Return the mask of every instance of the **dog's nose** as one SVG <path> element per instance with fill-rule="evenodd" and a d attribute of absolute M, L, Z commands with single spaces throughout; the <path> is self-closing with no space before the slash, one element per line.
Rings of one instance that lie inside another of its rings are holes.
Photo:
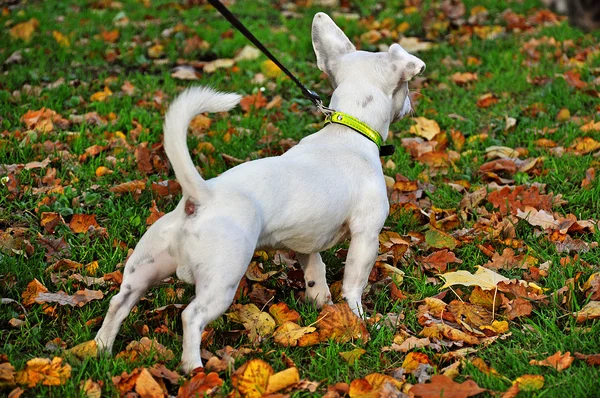
<path fill-rule="evenodd" d="M 425 70 L 426 69 L 426 65 L 424 63 L 423 65 L 419 71 L 418 74 L 422 74 Z"/>

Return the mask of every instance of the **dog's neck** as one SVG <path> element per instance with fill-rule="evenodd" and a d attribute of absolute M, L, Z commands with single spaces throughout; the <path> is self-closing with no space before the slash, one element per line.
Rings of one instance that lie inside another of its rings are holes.
<path fill-rule="evenodd" d="M 391 113 L 392 101 L 385 97 L 385 95 L 375 88 L 371 86 L 362 87 L 354 83 L 351 84 L 342 84 L 337 87 L 334 92 L 330 104 L 330 108 L 354 117 L 365 123 L 378 132 L 381 136 L 383 141 L 387 139 L 391 117 Z"/>

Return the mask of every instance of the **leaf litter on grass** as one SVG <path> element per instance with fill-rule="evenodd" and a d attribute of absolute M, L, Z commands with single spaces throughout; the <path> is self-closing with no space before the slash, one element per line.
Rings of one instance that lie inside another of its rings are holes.
<path fill-rule="evenodd" d="M 441 47 L 446 58 L 415 83 L 413 105 L 419 113 L 399 131 L 393 131 L 391 140 L 401 143 L 406 157 L 386 162 L 391 217 L 379 240 L 378 257 L 364 298 L 369 319 L 366 323 L 342 303 L 326 306 L 309 321 L 303 307 L 296 307 L 305 286 L 301 269 L 289 252 L 256 255 L 228 312 L 233 325 L 240 323 L 244 330 L 224 330 L 217 320 L 218 343 L 214 343 L 215 329 L 208 328 L 202 340 L 218 345 L 231 332 L 232 344 L 255 344 L 237 357 L 253 367 L 235 370 L 234 353 L 224 352 L 204 363 L 219 372 L 199 372 L 180 385 L 169 369 L 137 368 L 116 377 L 113 384 L 122 393 L 143 396 L 215 394 L 225 385 L 233 395 L 260 396 L 268 392 L 286 394 L 318 383 L 303 379 L 305 362 L 278 372 L 264 359 L 253 358 L 272 342 L 289 355 L 310 345 L 316 351 L 335 343 L 345 348 L 338 354 L 358 368 L 375 356 L 398 363 L 335 385 L 332 378 L 318 388 L 330 396 L 395 396 L 403 392 L 422 396 L 469 396 L 485 390 L 471 381 L 455 382 L 456 377 L 467 377 L 462 361 L 475 362 L 474 354 L 490 345 L 511 338 L 511 332 L 523 327 L 523 320 L 537 321 L 539 312 L 553 310 L 558 312 L 560 325 L 570 316 L 583 329 L 594 328 L 600 317 L 598 269 L 593 263 L 598 218 L 592 211 L 580 211 L 582 200 L 560 184 L 553 183 L 556 162 L 570 162 L 571 155 L 586 160 L 575 186 L 594 193 L 599 145 L 593 134 L 598 131 L 597 106 L 542 103 L 522 95 L 523 103 L 511 101 L 518 95 L 501 85 L 489 85 L 504 77 L 491 67 L 493 54 L 473 54 L 479 44 L 512 43 L 511 70 L 520 63 L 531 92 L 567 87 L 568 97 L 598 99 L 597 70 L 588 68 L 600 49 L 586 37 L 576 40 L 551 37 L 564 18 L 549 11 L 520 4 L 501 13 L 485 9 L 485 4 L 470 8 L 461 1 L 435 2 L 425 9 L 421 1 L 408 1 L 400 6 L 403 17 L 365 17 L 342 8 L 335 21 L 356 19 L 360 33 L 351 38 L 369 50 L 396 41 L 435 60 Z M 224 79 L 236 85 L 242 70 L 252 70 L 252 82 L 262 89 L 244 91 L 241 110 L 209 116 L 200 114 L 190 127 L 195 140 L 193 151 L 203 175 L 216 175 L 225 168 L 255 158 L 282 153 L 298 140 L 277 124 L 292 114 L 307 125 L 315 120 L 301 119 L 298 104 L 280 93 L 281 71 L 265 60 L 256 49 L 231 40 L 234 31 L 201 34 L 185 20 L 173 24 L 161 16 L 177 10 L 179 21 L 187 6 L 164 5 L 156 16 L 138 19 L 136 12 L 122 12 L 83 38 L 72 25 L 57 27 L 6 7 L 7 40 L 12 54 L 5 62 L 7 77 L 30 66 L 30 52 L 40 47 L 67 55 L 69 61 L 86 65 L 88 60 L 71 60 L 77 51 L 106 65 L 99 75 L 84 82 L 74 75 L 59 80 L 52 70 L 31 70 L 30 84 L 19 86 L 6 79 L 13 114 L 4 119 L 6 129 L 0 135 L 0 144 L 28 149 L 0 166 L 1 187 L 12 202 L 1 202 L 0 249 L 11 261 L 42 259 L 44 272 L 34 271 L 10 290 L 29 312 L 18 315 L 21 321 L 31 319 L 30 312 L 41 311 L 42 325 L 72 312 L 90 311 L 90 326 L 103 312 L 94 303 L 115 291 L 122 280 L 122 271 L 108 272 L 117 261 L 108 253 L 131 248 L 140 232 L 123 225 L 151 225 L 174 205 L 181 187 L 174 181 L 151 115 L 159 116 L 177 92 L 165 87 L 147 87 L 133 72 L 135 70 L 153 78 L 156 71 L 166 70 L 175 79 Z M 172 321 L 186 305 L 175 302 L 189 298 L 173 289 L 172 302 L 154 311 L 141 302 L 135 310 L 149 318 L 138 330 L 177 337 Z M 37 379 L 63 383 L 69 377 L 59 357 L 20 366 L 25 389 Z M 532 359 L 532 373 L 538 364 L 571 371 L 580 364 L 597 365 L 597 351 Z M 122 356 L 135 363 L 149 353 L 171 352 L 149 337 L 131 338 Z M 522 375 L 514 380 L 506 395 L 545 388 L 542 375 Z M 235 145 L 250 137 L 249 119 L 267 133 L 246 153 Z M 83 377 L 82 392 L 97 395 L 112 380 Z M 92 18 L 124 8 L 119 2 L 94 2 Z M 281 11 L 293 22 L 308 5 L 295 1 Z M 68 351 L 77 358 L 96 357 L 90 341 Z M 443 93 L 461 96 L 468 105 L 447 111 Z M 340 298 L 341 274 L 328 275 L 333 297 Z M 13 384 L 14 367 L 2 358 L 3 380 Z M 22 209 L 29 201 L 38 222 L 29 227 Z M 106 211 L 114 202 L 144 211 Z M 58 86 L 70 97 L 48 102 Z M 342 263 L 346 258 L 345 248 L 331 254 Z M 378 296 L 403 310 L 381 307 Z M 1 282 L 17 279 L 13 267 Z M 392 329 L 381 345 L 379 330 Z M 173 354 L 147 360 L 172 361 Z M 146 27 L 160 25 L 160 31 L 148 34 Z M 131 108 L 121 111 L 124 99 L 131 100 Z M 286 40 L 305 40 L 285 33 Z M 286 259 L 272 268 L 276 256 Z M 230 55 L 216 44 L 232 48 Z M 182 89 L 183 81 L 169 80 Z"/>

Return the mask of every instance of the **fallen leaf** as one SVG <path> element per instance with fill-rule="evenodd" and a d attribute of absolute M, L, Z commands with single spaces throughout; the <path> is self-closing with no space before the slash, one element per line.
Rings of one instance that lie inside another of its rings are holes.
<path fill-rule="evenodd" d="M 28 307 L 36 303 L 36 298 L 39 293 L 43 293 L 48 292 L 48 289 L 40 282 L 36 279 L 35 279 L 29 283 L 26 288 L 22 295 L 23 300 L 22 303 L 24 306 Z"/>
<path fill-rule="evenodd" d="M 298 341 L 305 335 L 314 332 L 317 328 L 309 326 L 307 327 L 302 327 L 293 322 L 287 321 L 277 328 L 273 334 L 274 341 L 278 344 L 288 347 L 292 347 L 298 345 Z"/>
<path fill-rule="evenodd" d="M 580 359 L 578 360 L 583 360 L 590 366 L 600 366 L 600 354 L 584 354 L 577 352 L 575 352 L 575 358 Z"/>
<path fill-rule="evenodd" d="M 324 305 L 321 312 L 318 317 L 318 322 L 319 334 L 321 341 L 331 339 L 339 343 L 345 343 L 357 339 L 365 343 L 369 340 L 369 334 L 366 328 L 364 321 L 354 314 L 347 303 L 342 303 L 331 305 Z"/>
<path fill-rule="evenodd" d="M 427 354 L 420 352 L 409 352 L 405 358 L 401 366 L 404 369 L 406 373 L 410 373 L 414 371 L 421 364 L 427 364 L 431 365 L 432 363 Z"/>
<path fill-rule="evenodd" d="M 281 302 L 274 304 L 269 308 L 269 312 L 274 319 L 277 325 L 281 325 L 287 322 L 298 322 L 300 319 L 300 315 L 297 311 L 290 309 L 286 303 Z"/>
<path fill-rule="evenodd" d="M 373 373 L 366 376 L 362 379 L 353 380 L 350 385 L 348 392 L 349 398 L 374 398 L 386 396 L 399 396 L 401 387 L 402 389 L 403 382 L 397 380 L 390 376 L 377 373 Z M 384 395 L 384 389 L 390 385 L 394 391 L 388 395 Z"/>
<path fill-rule="evenodd" d="M 458 259 L 455 254 L 447 249 L 442 249 L 444 250 L 439 250 L 420 260 L 426 270 L 433 270 L 439 273 L 446 272 L 448 263 L 462 263 L 462 260 Z"/>
<path fill-rule="evenodd" d="M 420 334 L 431 339 L 440 339 L 444 337 L 450 340 L 455 341 L 462 341 L 468 344 L 472 345 L 476 345 L 480 342 L 478 338 L 472 335 L 457 329 L 447 324 L 443 323 L 435 323 L 428 326 L 424 327 Z"/>
<path fill-rule="evenodd" d="M 146 225 L 149 225 L 148 226 L 153 224 L 161 218 L 165 213 L 159 210 L 158 210 L 155 199 L 154 201 L 153 199 L 152 202 L 150 209 L 150 214 L 147 218 L 146 221 Z"/>
<path fill-rule="evenodd" d="M 89 215 L 83 214 L 74 214 L 69 224 L 70 229 L 75 233 L 84 233 L 88 232 L 90 228 L 100 228 L 96 220 L 96 216 L 93 214 Z"/>
<path fill-rule="evenodd" d="M 199 372 L 189 380 L 188 380 L 179 388 L 177 396 L 179 398 L 191 398 L 202 397 L 213 394 L 219 387 L 223 385 L 223 381 L 216 372 L 211 372 L 207 374 L 203 372 Z"/>
<path fill-rule="evenodd" d="M 94 340 L 90 340 L 79 344 L 65 351 L 66 354 L 70 354 L 82 360 L 90 358 L 94 358 L 98 356 L 97 344 Z"/>
<path fill-rule="evenodd" d="M 289 387 L 296 384 L 300 381 L 298 369 L 294 367 L 289 368 L 274 374 L 269 377 L 267 385 L 265 392 L 266 395 L 274 393 Z"/>
<path fill-rule="evenodd" d="M 267 363 L 260 359 L 253 359 L 248 361 L 233 374 L 231 379 L 233 387 L 236 388 L 242 397 L 251 398 L 261 398 L 266 391 L 270 376 L 274 374 L 272 367 Z"/>
<path fill-rule="evenodd" d="M 491 93 L 488 93 L 483 95 L 478 98 L 476 103 L 478 107 L 482 108 L 486 108 L 498 103 L 498 99 L 495 95 Z"/>
<path fill-rule="evenodd" d="M 252 109 L 257 110 L 263 108 L 268 104 L 267 99 L 263 96 L 261 91 L 258 91 L 257 94 L 245 96 L 242 98 L 239 104 L 241 109 L 245 112 L 250 112 Z"/>
<path fill-rule="evenodd" d="M 96 382 L 89 378 L 81 383 L 80 387 L 80 391 L 88 398 L 101 398 L 102 394 L 102 387 L 101 382 Z"/>
<path fill-rule="evenodd" d="M 423 137 L 430 141 L 437 135 L 441 132 L 440 126 L 438 124 L 435 120 L 431 120 L 424 117 L 417 117 L 411 119 L 417 123 L 410 127 L 409 131 L 413 134 Z"/>
<path fill-rule="evenodd" d="M 581 323 L 589 320 L 600 319 L 600 301 L 590 301 L 579 311 L 573 314 L 577 318 L 577 323 Z"/>
<path fill-rule="evenodd" d="M 16 374 L 15 369 L 9 362 L 0 363 L 0 390 L 7 387 L 11 387 L 15 386 L 16 382 L 15 376 Z"/>
<path fill-rule="evenodd" d="M 153 59 L 160 58 L 164 53 L 164 46 L 160 44 L 155 44 L 148 49 L 148 56 L 151 58 L 155 58 Z"/>
<path fill-rule="evenodd" d="M 456 72 L 451 76 L 451 80 L 455 83 L 459 85 L 464 85 L 468 83 L 473 81 L 477 81 L 478 79 L 477 73 L 466 72 L 460 73 L 462 72 Z"/>
<path fill-rule="evenodd" d="M 101 102 L 105 101 L 108 97 L 112 96 L 113 92 L 106 86 L 105 86 L 103 91 L 97 92 L 91 95 L 90 100 L 90 101 L 95 102 Z"/>
<path fill-rule="evenodd" d="M 533 391 L 540 390 L 544 385 L 544 377 L 541 375 L 523 375 L 514 380 L 513 384 L 518 386 L 521 391 Z"/>
<path fill-rule="evenodd" d="M 39 292 L 35 298 L 35 303 L 56 303 L 62 306 L 67 305 L 74 307 L 81 307 L 90 301 L 102 299 L 105 295 L 99 290 L 93 290 L 86 289 L 77 291 L 74 295 L 69 295 L 63 291 L 60 291 L 56 293 L 43 292 Z"/>
<path fill-rule="evenodd" d="M 136 181 L 131 181 L 119 184 L 109 189 L 112 193 L 134 193 L 138 191 L 143 191 L 146 185 L 146 181 L 142 180 L 134 180 Z"/>
<path fill-rule="evenodd" d="M 451 272 L 439 275 L 446 283 L 440 288 L 444 288 L 456 285 L 471 286 L 478 286 L 485 290 L 489 290 L 496 289 L 498 283 L 503 281 L 508 283 L 509 279 L 495 272 L 480 266 L 477 266 L 477 270 L 474 275 L 467 271 L 462 270 L 460 271 Z"/>
<path fill-rule="evenodd" d="M 361 348 L 356 348 L 356 349 L 349 351 L 343 352 L 339 352 L 339 354 L 345 361 L 351 365 L 354 365 L 363 354 L 366 353 L 366 350 Z"/>
<path fill-rule="evenodd" d="M 69 37 L 58 31 L 54 31 L 53 30 L 52 35 L 56 42 L 62 47 L 70 47 L 71 43 Z"/>
<path fill-rule="evenodd" d="M 143 359 L 149 359 L 161 361 L 171 361 L 174 357 L 174 353 L 155 340 L 144 337 L 139 341 L 133 341 L 128 344 L 125 350 L 117 354 L 116 358 L 122 358 L 129 362 L 137 361 Z"/>
<path fill-rule="evenodd" d="M 460 384 L 455 382 L 447 376 L 441 375 L 433 375 L 431 378 L 431 383 L 414 385 L 409 391 L 410 393 L 415 395 L 415 397 L 428 398 L 464 398 L 476 395 L 486 391 L 485 389 L 481 388 L 472 380 L 468 380 Z"/>
<path fill-rule="evenodd" d="M 275 78 L 279 77 L 282 73 L 282 70 L 271 60 L 270 59 L 263 61 L 261 64 L 261 70 L 265 75 L 266 76 L 270 78 Z"/>
<path fill-rule="evenodd" d="M 254 343 L 258 343 L 263 338 L 270 336 L 273 332 L 275 328 L 275 321 L 269 314 L 260 310 L 256 305 L 252 304 L 240 305 L 242 304 L 235 304 L 231 306 L 231 311 L 225 315 L 231 320 L 243 324 L 246 329 L 250 331 L 249 339 Z"/>
<path fill-rule="evenodd" d="M 554 355 L 550 356 L 545 359 L 539 361 L 537 360 L 532 360 L 529 362 L 531 365 L 546 366 L 551 367 L 555 369 L 559 372 L 570 367 L 575 357 L 571 357 L 570 352 L 567 352 L 563 355 L 561 351 L 557 351 Z"/>
<path fill-rule="evenodd" d="M 68 364 L 62 364 L 62 358 L 55 357 L 51 360 L 47 358 L 34 358 L 28 361 L 25 368 L 17 373 L 16 378 L 17 383 L 32 388 L 39 384 L 50 386 L 64 385 L 71 376 L 71 366 Z"/>
<path fill-rule="evenodd" d="M 432 247 L 441 249 L 444 248 L 453 249 L 457 247 L 459 243 L 456 239 L 449 234 L 443 231 L 436 229 L 429 229 L 425 234 L 425 240 L 428 245 Z"/>
<path fill-rule="evenodd" d="M 37 30 L 39 26 L 39 22 L 36 18 L 32 18 L 27 21 L 20 23 L 10 28 L 9 32 L 10 36 L 14 39 L 20 39 L 26 42 L 30 41 L 33 35 Z"/>

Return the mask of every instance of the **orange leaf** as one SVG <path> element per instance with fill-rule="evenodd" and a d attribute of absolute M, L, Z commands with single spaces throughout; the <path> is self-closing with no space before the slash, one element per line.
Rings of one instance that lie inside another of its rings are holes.
<path fill-rule="evenodd" d="M 217 373 L 213 372 L 206 374 L 203 371 L 195 375 L 189 380 L 184 383 L 179 389 L 177 397 L 180 398 L 192 398 L 205 396 L 211 394 L 218 388 L 223 385 L 223 380 L 219 377 Z"/>
<path fill-rule="evenodd" d="M 457 84 L 460 85 L 464 85 L 468 83 L 473 81 L 477 81 L 478 79 L 477 73 L 463 72 L 465 73 L 455 72 L 451 77 L 452 81 Z"/>
<path fill-rule="evenodd" d="M 486 108 L 491 106 L 497 103 L 498 102 L 498 98 L 493 94 L 489 93 L 487 93 L 478 98 L 477 102 L 477 106 L 481 108 Z"/>
<path fill-rule="evenodd" d="M 81 393 L 85 394 L 86 398 L 101 398 L 102 394 L 102 382 L 95 382 L 90 378 L 81 383 L 80 387 Z"/>
<path fill-rule="evenodd" d="M 412 372 L 419 367 L 420 364 L 431 364 L 430 360 L 426 354 L 421 352 L 409 352 L 405 358 L 401 367 L 404 368 L 407 373 L 411 373 Z"/>
<path fill-rule="evenodd" d="M 409 128 L 410 133 L 426 138 L 429 141 L 433 139 L 437 135 L 441 132 L 440 126 L 438 124 L 435 120 L 431 120 L 424 117 L 417 117 L 411 119 L 417 123 Z"/>
<path fill-rule="evenodd" d="M 343 343 L 358 339 L 365 343 L 369 340 L 369 334 L 363 320 L 354 314 L 347 303 L 341 303 L 332 305 L 324 305 L 322 310 L 318 317 L 318 321 L 319 334 L 321 341 L 331 339 L 339 343 Z"/>
<path fill-rule="evenodd" d="M 298 370 L 296 367 L 292 367 L 274 374 L 269 377 L 265 394 L 272 394 L 276 392 L 289 387 L 296 384 L 300 381 Z"/>
<path fill-rule="evenodd" d="M 139 341 L 133 341 L 128 344 L 125 350 L 117 354 L 116 358 L 123 358 L 127 361 L 132 362 L 141 359 L 163 360 L 166 361 L 172 360 L 174 356 L 173 352 L 165 347 L 156 340 L 144 337 Z"/>
<path fill-rule="evenodd" d="M 114 193 L 134 193 L 144 190 L 146 185 L 146 181 L 142 180 L 135 180 L 120 184 L 110 188 L 110 191 Z"/>
<path fill-rule="evenodd" d="M 254 95 L 250 95 L 243 97 L 240 102 L 240 106 L 243 111 L 248 112 L 253 108 L 257 110 L 266 106 L 268 102 L 266 98 L 263 96 L 261 91 L 259 91 Z"/>
<path fill-rule="evenodd" d="M 297 311 L 290 309 L 286 303 L 281 302 L 273 305 L 269 308 L 269 312 L 273 317 L 277 325 L 281 325 L 287 322 L 298 322 L 300 319 L 300 315 Z"/>
<path fill-rule="evenodd" d="M 485 389 L 479 387 L 474 381 L 470 380 L 466 381 L 461 384 L 455 382 L 447 376 L 441 375 L 434 375 L 431 379 L 431 383 L 415 385 L 408 391 L 417 397 L 426 398 L 464 398 L 476 395 L 486 391 Z"/>
<path fill-rule="evenodd" d="M 74 214 L 69 225 L 69 226 L 74 233 L 87 233 L 90 227 L 96 228 L 100 227 L 96 221 L 95 215 Z"/>
<path fill-rule="evenodd" d="M 161 211 L 157 208 L 156 201 L 152 199 L 152 204 L 150 210 L 150 214 L 147 218 L 146 221 L 146 225 L 151 225 L 153 224 L 165 214 L 165 213 Z"/>
<path fill-rule="evenodd" d="M 106 86 L 105 86 L 103 91 L 97 92 L 91 95 L 90 100 L 90 101 L 95 102 L 102 102 L 104 101 L 113 94 L 111 90 Z"/>
<path fill-rule="evenodd" d="M 571 357 L 570 352 L 567 352 L 563 355 L 561 351 L 557 351 L 554 355 L 550 356 L 545 359 L 539 361 L 537 360 L 532 360 L 529 362 L 531 365 L 546 366 L 551 367 L 555 369 L 559 372 L 567 368 L 573 363 L 574 357 Z"/>
<path fill-rule="evenodd" d="M 274 372 L 271 366 L 261 359 L 252 359 L 239 368 L 232 376 L 232 384 L 239 392 L 243 397 L 250 398 L 261 398 L 266 392 L 270 376 L 275 373 Z"/>
<path fill-rule="evenodd" d="M 273 334 L 274 341 L 278 344 L 288 347 L 297 345 L 299 340 L 304 336 L 316 330 L 314 327 L 302 327 L 293 322 L 286 321 L 282 324 Z"/>
<path fill-rule="evenodd" d="M 27 285 L 26 290 L 22 294 L 23 301 L 22 304 L 27 307 L 32 305 L 36 302 L 36 298 L 38 294 L 44 292 L 48 292 L 48 289 L 44 286 L 36 278 Z"/>
<path fill-rule="evenodd" d="M 356 379 L 351 382 L 348 394 L 350 398 L 378 398 L 384 396 L 399 396 L 399 390 L 402 386 L 402 382 L 393 378 L 393 377 L 377 373 L 373 373 L 366 376 L 362 379 Z M 386 391 L 389 395 L 384 395 Z M 390 389 L 393 391 L 388 391 Z"/>
<path fill-rule="evenodd" d="M 71 376 L 71 366 L 68 364 L 62 365 L 62 358 L 55 357 L 51 360 L 47 358 L 35 358 L 28 361 L 26 367 L 17 373 L 16 378 L 17 384 L 26 385 L 30 388 L 34 387 L 39 384 L 50 386 L 56 386 L 64 384 Z"/>
<path fill-rule="evenodd" d="M 462 263 L 462 260 L 458 259 L 455 254 L 447 249 L 443 249 L 435 252 L 426 257 L 425 257 L 420 260 L 426 270 L 433 270 L 437 272 L 445 272 L 447 269 L 447 263 Z"/>

